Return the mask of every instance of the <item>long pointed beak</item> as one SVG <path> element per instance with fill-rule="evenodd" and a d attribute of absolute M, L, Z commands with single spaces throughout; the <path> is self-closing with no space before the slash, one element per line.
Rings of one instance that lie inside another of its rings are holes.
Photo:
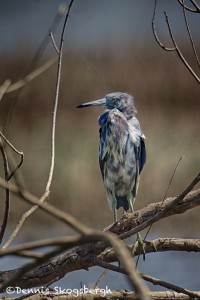
<path fill-rule="evenodd" d="M 82 108 L 92 106 L 101 106 L 105 107 L 106 105 L 106 99 L 104 98 L 101 99 L 89 102 L 84 103 L 77 106 L 77 108 Z"/>

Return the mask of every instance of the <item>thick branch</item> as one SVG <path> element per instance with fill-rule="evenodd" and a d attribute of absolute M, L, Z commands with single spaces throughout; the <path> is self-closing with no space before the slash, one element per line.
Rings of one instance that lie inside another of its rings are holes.
<path fill-rule="evenodd" d="M 158 239 L 149 241 L 145 241 L 144 250 L 145 248 L 145 254 L 151 253 L 154 252 L 177 251 L 198 252 L 200 252 L 200 240 L 198 239 L 194 239 L 164 238 L 160 238 Z M 105 250 L 105 251 L 101 253 L 98 257 L 99 259 L 109 263 L 116 262 L 117 260 L 116 256 L 113 250 L 109 251 Z M 140 255 L 140 249 L 136 249 L 135 255 Z M 130 250 L 133 249 L 134 245 L 130 245 L 128 246 Z"/>
<path fill-rule="evenodd" d="M 103 288 L 101 291 L 94 293 L 90 292 L 83 294 L 78 294 L 78 291 L 70 293 L 70 289 L 68 294 L 54 294 L 50 292 L 49 294 L 38 294 L 31 296 L 27 297 L 26 300 L 84 300 L 101 300 L 99 299 L 106 300 L 114 300 L 118 299 L 127 300 L 139 300 L 138 296 L 134 293 L 135 292 L 125 290 L 115 291 L 111 291 L 111 293 L 108 292 L 105 296 Z M 160 291 L 156 292 L 150 292 L 149 294 L 152 299 L 157 300 L 187 300 L 191 299 L 191 298 L 184 294 L 170 291 Z M 4 298 L 4 300 L 13 300 L 10 298 Z M 196 293 L 200 295 L 200 292 L 196 292 Z"/>
<path fill-rule="evenodd" d="M 92 259 L 92 255 L 100 255 L 107 247 L 109 243 L 103 242 L 96 243 L 91 243 L 84 246 L 77 247 L 69 251 L 65 254 L 53 259 L 46 264 L 37 268 L 22 278 L 18 284 L 23 288 L 44 285 L 50 282 L 57 277 L 62 278 L 67 273 L 81 269 L 87 269 L 95 264 Z M 115 224 L 109 228 L 110 230 L 118 235 L 127 231 L 148 220 L 153 218 L 159 209 L 162 202 L 151 204 L 139 211 L 137 211 L 133 214 L 127 214 Z M 163 218 L 175 214 L 180 214 L 200 204 L 200 188 L 198 190 L 191 192 L 182 200 L 162 217 Z M 18 269 L 16 269 L 0 273 L 0 284 L 4 283 L 18 272 Z M 161 249 L 161 240 L 160 242 L 156 242 L 154 247 L 152 243 L 147 243 L 146 248 L 148 253 L 148 247 L 154 252 L 156 247 Z M 178 198 L 169 198 L 163 203 L 162 209 L 163 209 Z M 167 241 L 165 241 L 165 246 L 167 249 Z M 170 242 L 173 246 L 175 243 Z"/>
<path fill-rule="evenodd" d="M 131 214 L 126 214 L 115 224 L 111 226 L 110 231 L 119 235 L 121 234 L 121 238 L 126 238 L 137 233 L 137 232 L 142 230 L 161 219 L 171 216 L 171 215 L 183 213 L 188 210 L 196 206 L 200 205 L 200 189 L 191 192 L 184 198 L 178 202 L 177 201 L 178 197 L 170 198 L 166 199 L 163 204 L 163 202 L 155 203 L 151 204 L 136 212 Z"/>

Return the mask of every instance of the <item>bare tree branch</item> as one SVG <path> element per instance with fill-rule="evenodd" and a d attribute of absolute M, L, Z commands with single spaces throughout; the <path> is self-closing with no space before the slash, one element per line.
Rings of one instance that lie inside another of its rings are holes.
<path fill-rule="evenodd" d="M 11 143 L 3 134 L 4 133 L 0 132 L 0 136 L 3 138 L 6 143 L 16 154 L 20 155 L 20 161 L 10 174 L 9 173 L 7 180 L 8 178 L 8 181 L 13 177 L 15 173 L 21 166 L 23 164 L 24 156 L 23 152 L 16 149 Z"/>
<path fill-rule="evenodd" d="M 102 232 L 103 233 L 97 232 L 87 227 L 79 221 L 70 215 L 61 211 L 48 203 L 40 203 L 36 196 L 33 195 L 24 189 L 21 189 L 14 185 L 10 183 L 9 188 L 12 192 L 19 194 L 21 198 L 27 201 L 32 204 L 36 204 L 42 209 L 65 223 L 69 225 L 74 229 L 83 235 L 87 237 L 93 237 L 93 239 L 108 241 L 111 246 L 115 249 L 117 257 L 121 262 L 127 272 L 129 278 L 131 282 L 142 299 L 148 299 L 147 288 L 143 284 L 140 278 L 137 274 L 136 269 L 133 262 L 132 257 L 128 249 L 118 240 L 116 236 L 110 233 Z M 30 270 L 38 265 L 47 261 L 54 256 L 63 251 L 63 248 L 52 251 L 46 254 L 40 259 L 35 260 L 34 262 L 26 265 L 20 269 L 15 271 L 11 272 L 11 278 L 8 282 L 4 282 L 5 279 L 3 274 L 2 280 L 0 280 L 0 283 L 2 283 L 1 290 L 3 290 L 8 284 L 10 285 L 17 281 L 21 276 L 25 274 Z M 0 178 L 0 185 L 6 187 L 7 187 L 7 182 Z M 51 278 L 43 276 L 45 280 L 51 281 Z M 44 272 L 44 271 L 40 265 L 39 273 Z M 23 279 L 20 279 L 20 286 L 22 285 Z M 34 274 L 36 275 L 37 270 L 34 270 Z M 8 279 L 8 271 L 6 277 Z M 27 280 L 24 281 L 27 283 Z"/>
<path fill-rule="evenodd" d="M 21 80 L 17 81 L 17 82 L 10 85 L 5 92 L 5 94 L 13 92 L 23 87 L 27 84 L 50 68 L 50 67 L 54 65 L 57 60 L 57 57 L 49 60 L 41 66 L 39 67 L 35 70 L 29 74 L 24 78 Z"/>
<path fill-rule="evenodd" d="M 179 55 L 178 56 L 182 62 L 192 75 L 198 83 L 200 83 L 200 79 L 199 77 L 188 62 L 187 61 L 181 51 L 178 45 L 172 32 L 172 31 L 168 16 L 166 12 L 164 12 L 165 18 L 168 28 L 171 39 L 173 43 L 174 47 L 169 48 L 162 44 L 157 34 L 155 24 L 155 17 L 157 5 L 157 0 L 155 0 L 154 10 L 153 15 L 152 22 L 152 26 L 153 32 L 155 39 L 161 48 L 162 47 L 164 50 L 169 51 L 177 51 L 175 52 Z M 195 2 L 194 0 L 193 2 Z"/>
<path fill-rule="evenodd" d="M 176 47 L 170 47 L 170 48 L 165 46 L 160 40 L 157 33 L 156 29 L 155 20 L 156 12 L 157 4 L 157 0 L 155 0 L 154 4 L 154 8 L 152 20 L 152 30 L 156 41 L 160 47 L 167 51 L 172 51 L 176 50 Z"/>
<path fill-rule="evenodd" d="M 194 5 L 195 9 L 189 7 L 185 5 L 183 0 L 178 0 L 179 4 L 181 4 L 182 8 L 183 7 L 187 10 L 194 13 L 200 13 L 200 8 L 197 3 L 193 0 L 190 0 L 190 2 Z"/>
<path fill-rule="evenodd" d="M 98 255 L 104 251 L 108 247 L 108 243 L 105 242 L 106 238 L 99 233 L 92 231 L 88 232 L 88 228 L 71 216 L 60 211 L 58 209 L 47 203 L 39 203 L 38 199 L 27 191 L 20 191 L 18 187 L 10 183 L 9 187 L 12 192 L 19 193 L 23 199 L 33 204 L 37 204 L 45 211 L 51 214 L 51 215 L 68 224 L 81 233 L 84 232 L 85 235 L 90 234 L 90 238 L 94 234 L 98 240 L 104 240 L 104 242 L 90 244 L 80 247 L 78 247 L 48 262 L 48 268 L 44 267 L 35 268 L 34 272 L 20 279 L 20 285 L 24 288 L 32 286 L 36 286 L 41 284 L 41 275 L 43 284 L 49 282 L 55 278 L 55 274 L 59 274 L 62 277 L 69 272 L 80 269 L 86 269 L 93 266 L 91 255 Z M 137 225 L 145 223 L 148 219 L 154 220 L 155 213 L 160 210 L 161 203 L 154 204 L 151 204 L 133 214 L 126 214 L 123 218 L 113 225 L 106 229 L 118 234 L 125 233 L 131 228 L 138 228 Z M 193 181 L 184 192 L 187 196 L 182 201 L 180 195 L 178 204 L 177 202 L 177 197 L 166 199 L 162 208 L 164 211 L 166 207 L 173 207 L 170 211 L 167 208 L 162 218 L 169 216 L 173 214 L 182 213 L 200 204 L 200 189 L 192 192 L 187 195 L 188 191 L 196 181 L 194 179 Z M 16 275 L 17 269 L 0 273 L 0 283 L 5 283 L 10 278 Z M 69 247 L 74 245 L 69 243 L 59 249 L 55 250 L 56 255 Z M 155 243 L 155 245 L 146 243 L 146 249 L 151 246 L 151 251 L 155 251 L 156 247 L 160 248 L 159 245 Z M 0 185 L 7 188 L 7 184 L 4 180 L 0 179 Z M 29 250 L 31 249 L 25 248 L 22 250 Z M 119 247 L 122 247 L 121 242 Z M 173 205 L 175 201 L 176 206 Z M 112 244 L 110 240 L 108 240 Z"/>
<path fill-rule="evenodd" d="M 4 176 L 6 181 L 9 182 L 12 177 L 15 173 L 21 166 L 23 162 L 23 158 L 24 156 L 22 151 L 18 151 L 3 134 L 4 133 L 0 132 L 0 149 L 2 154 L 4 169 Z M 9 212 L 10 200 L 10 193 L 9 188 L 5 188 L 6 193 L 5 206 L 3 221 L 1 228 L 0 235 L 0 245 L 2 242 L 3 236 L 4 236 L 7 225 Z M 7 156 L 5 149 L 5 143 L 16 153 L 21 157 L 19 164 L 17 165 L 11 173 L 9 176 L 9 164 Z M 3 141 L 4 139 L 4 143 Z"/>
<path fill-rule="evenodd" d="M 183 63 L 190 72 L 194 78 L 195 78 L 198 83 L 200 83 L 200 79 L 197 75 L 193 69 L 187 61 L 180 50 L 180 48 L 179 48 L 173 35 L 171 27 L 169 21 L 168 16 L 166 12 L 164 12 L 166 20 L 167 25 L 169 30 L 170 36 L 174 45 L 175 49 L 176 48 L 175 50 L 177 53 L 179 57 Z"/>
<path fill-rule="evenodd" d="M 167 282 L 151 276 L 143 274 L 141 274 L 141 275 L 144 280 L 149 282 L 155 285 L 157 285 L 170 289 L 179 293 L 183 293 L 188 296 L 200 299 L 200 295 L 197 293 L 183 288 Z M 122 268 L 118 266 L 107 263 L 102 260 L 95 258 L 95 262 L 97 266 L 116 272 L 124 274 L 126 274 L 125 270 Z"/>
<path fill-rule="evenodd" d="M 29 192 L 25 189 L 20 187 L 20 188 L 15 185 L 11 183 L 6 183 L 1 177 L 0 180 L 0 186 L 4 187 L 5 188 L 9 188 L 11 192 L 15 193 L 16 194 L 23 200 L 33 205 L 39 206 L 42 210 L 46 212 L 50 215 L 70 226 L 76 231 L 82 234 L 87 234 L 88 232 L 88 227 L 69 214 L 60 210 L 54 206 L 48 203 L 41 203 L 39 199 L 36 196 Z"/>
<path fill-rule="evenodd" d="M 199 67 L 200 67 L 200 63 L 197 52 L 195 46 L 192 36 L 188 22 L 186 10 L 185 5 L 183 5 L 183 12 L 186 26 L 187 30 L 190 40 L 194 54 L 195 55 L 196 61 Z M 183 0 L 183 4 L 184 2 L 184 0 Z"/>
<path fill-rule="evenodd" d="M 52 30 L 51 30 L 49 35 L 50 35 L 52 42 L 53 45 L 55 50 L 57 53 L 58 54 L 59 54 L 59 50 L 57 46 L 53 35 Z"/>
<path fill-rule="evenodd" d="M 42 56 L 50 41 L 49 34 L 49 32 L 55 33 L 63 17 L 66 16 L 68 6 L 64 3 L 62 2 L 58 7 L 57 12 L 47 33 L 41 43 L 32 60 L 30 65 L 29 68 L 30 71 L 37 65 L 39 60 Z"/>
<path fill-rule="evenodd" d="M 10 85 L 11 83 L 12 82 L 8 79 L 6 80 L 5 81 L 1 87 L 0 85 L 0 102 L 1 100 L 6 92 L 6 91 Z"/>
<path fill-rule="evenodd" d="M 152 218 L 146 221 L 139 225 L 136 228 L 132 229 L 125 233 L 120 236 L 121 239 L 124 239 L 131 236 L 147 227 L 148 226 L 157 221 L 161 218 L 165 217 L 168 213 L 173 211 L 173 210 L 188 194 L 195 186 L 200 180 L 200 172 L 192 181 L 184 191 L 178 196 L 172 202 L 165 206 L 164 210 L 163 207 L 163 202 L 161 205 L 158 209 L 158 212 L 153 214 Z"/>
<path fill-rule="evenodd" d="M 62 52 L 63 48 L 64 36 L 66 26 L 69 15 L 70 10 L 73 3 L 73 1 L 72 1 L 69 6 L 65 19 L 64 25 L 63 26 L 63 30 L 61 35 L 60 48 L 58 51 L 59 56 L 58 58 L 57 79 L 55 96 L 52 122 L 51 139 L 51 157 L 50 168 L 46 186 L 45 191 L 41 198 L 40 199 L 40 203 L 42 203 L 46 200 L 50 193 L 50 188 L 53 176 L 55 160 L 55 141 L 56 121 L 57 111 L 59 94 L 60 86 L 61 68 L 62 62 Z M 27 218 L 31 215 L 37 210 L 38 206 L 34 204 L 34 206 L 24 213 L 18 223 L 14 230 L 10 236 L 7 242 L 5 243 L 4 248 L 8 247 L 14 239 L 22 227 Z M 37 72 L 41 72 L 41 67 L 35 71 L 27 76 L 25 79 L 27 80 L 30 79 L 30 75 L 31 75 L 32 80 L 35 75 L 40 73 Z M 42 67 L 44 69 L 45 64 Z M 15 179 L 17 180 L 17 176 Z M 19 181 L 18 184 L 19 186 Z"/>
<path fill-rule="evenodd" d="M 139 300 L 139 298 L 134 292 L 125 290 L 107 292 L 105 295 L 104 289 L 99 290 L 101 291 L 95 290 L 87 291 L 83 293 L 84 292 L 76 293 L 80 291 L 75 291 L 73 293 L 73 290 L 68 293 L 57 294 L 57 293 L 49 291 L 49 293 L 43 294 L 37 294 L 33 295 L 31 294 L 16 298 L 14 299 L 17 300 L 25 300 L 23 299 L 30 300 L 84 300 L 117 300 L 115 299 L 124 300 Z M 188 300 L 192 298 L 182 293 L 178 293 L 173 291 L 158 291 L 156 292 L 149 292 L 149 297 L 150 295 L 151 299 L 158 300 L 168 300 L 166 299 L 175 300 Z M 4 300 L 11 300 L 13 299 L 9 298 L 5 297 Z M 198 296 L 199 294 L 200 296 L 200 292 L 196 292 Z"/>
<path fill-rule="evenodd" d="M 5 206 L 3 220 L 1 227 L 0 234 L 0 243 L 1 245 L 4 236 L 7 225 L 9 212 L 10 202 L 10 193 L 9 188 L 6 188 L 5 191 Z M 0 149 L 2 156 L 4 168 L 4 177 L 7 182 L 10 180 L 8 178 L 9 174 L 9 169 L 7 157 L 4 147 L 4 143 L 2 142 L 2 138 L 0 138 Z"/>

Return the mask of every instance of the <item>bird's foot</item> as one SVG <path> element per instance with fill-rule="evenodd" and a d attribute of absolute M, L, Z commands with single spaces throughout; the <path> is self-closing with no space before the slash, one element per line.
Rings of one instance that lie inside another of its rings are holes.
<path fill-rule="evenodd" d="M 133 247 L 132 248 L 132 252 L 135 256 L 136 253 L 141 254 L 143 255 L 143 259 L 145 262 L 145 243 L 146 241 L 142 239 L 141 235 L 139 234 L 141 233 L 137 233 L 137 238 L 135 243 Z"/>

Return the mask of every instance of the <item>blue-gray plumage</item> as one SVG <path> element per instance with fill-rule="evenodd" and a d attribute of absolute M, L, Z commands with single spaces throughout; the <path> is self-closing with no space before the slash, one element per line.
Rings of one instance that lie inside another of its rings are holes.
<path fill-rule="evenodd" d="M 130 208 L 133 212 L 133 204 L 136 196 L 139 180 L 139 176 L 142 170 L 146 160 L 146 153 L 144 141 L 145 137 L 140 128 L 139 122 L 135 116 L 136 112 L 133 97 L 127 93 L 115 92 L 107 95 L 102 99 L 82 104 L 76 107 L 80 108 L 97 105 L 103 106 L 107 109 L 99 118 L 100 134 L 99 157 L 99 162 L 108 200 L 109 206 L 114 212 L 114 219 L 117 220 L 117 209 L 121 207 L 126 211 Z"/>

